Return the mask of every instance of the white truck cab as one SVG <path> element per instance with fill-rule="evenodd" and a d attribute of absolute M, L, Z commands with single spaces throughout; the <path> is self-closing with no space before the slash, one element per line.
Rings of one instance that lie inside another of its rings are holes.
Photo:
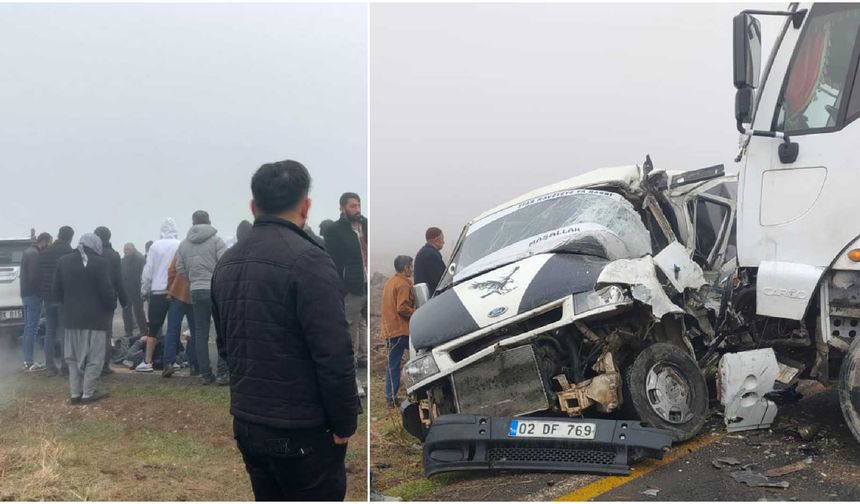
<path fill-rule="evenodd" d="M 860 371 L 853 370 L 860 354 L 856 335 L 860 327 L 860 227 L 851 216 L 858 207 L 855 190 L 860 186 L 859 152 L 860 130 L 860 81 L 857 77 L 860 54 L 860 4 L 793 4 L 785 11 L 744 11 L 734 18 L 734 83 L 737 89 L 735 110 L 738 130 L 746 137 L 740 156 L 737 237 L 739 267 L 748 270 L 755 283 L 757 315 L 799 321 L 815 330 L 816 360 L 811 376 L 827 381 L 829 364 L 845 354 L 840 379 L 842 409 L 855 436 L 860 440 Z M 766 65 L 761 72 L 761 43 L 760 16 L 780 16 L 786 18 Z"/>

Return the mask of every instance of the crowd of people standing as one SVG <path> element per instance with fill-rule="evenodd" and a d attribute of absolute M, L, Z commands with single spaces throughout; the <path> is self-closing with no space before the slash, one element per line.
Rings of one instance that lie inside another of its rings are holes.
<path fill-rule="evenodd" d="M 219 356 L 216 363 L 210 362 L 209 337 L 213 314 L 211 284 L 215 266 L 228 248 L 204 209 L 192 214 L 192 224 L 184 240 L 180 240 L 175 220 L 168 218 L 161 223 L 159 239 L 147 242 L 144 255 L 131 243 L 125 243 L 121 256 L 112 246 L 110 229 L 102 225 L 85 235 L 73 247 L 74 231 L 69 225 L 60 227 L 56 240 L 48 233 L 41 233 L 22 256 L 20 283 L 24 322 L 22 345 L 25 373 L 69 376 L 72 403 L 88 402 L 105 397 L 96 392 L 99 377 L 115 372 L 110 365 L 124 365 L 141 373 L 150 373 L 160 368 L 163 377 L 170 378 L 177 370 L 188 368 L 190 376 L 199 376 L 202 384 L 228 385 L 230 381 L 227 361 Z M 345 193 L 340 200 L 341 217 L 337 221 L 325 220 L 320 226 L 321 238 L 305 225 L 304 231 L 316 243 L 326 248 L 339 274 L 356 367 L 366 366 L 367 221 L 361 214 L 360 197 L 354 193 Z M 36 362 L 34 356 L 39 324 L 43 314 L 45 323 L 44 363 Z M 243 241 L 251 232 L 253 224 L 242 220 L 229 247 Z M 121 309 L 124 334 L 114 338 L 114 314 L 118 305 Z M 364 393 L 360 383 L 356 381 L 360 395 Z M 183 321 L 189 330 L 183 332 Z"/>

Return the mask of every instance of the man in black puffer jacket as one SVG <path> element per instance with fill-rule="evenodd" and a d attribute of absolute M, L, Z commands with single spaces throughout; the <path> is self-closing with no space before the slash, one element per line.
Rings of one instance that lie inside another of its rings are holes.
<path fill-rule="evenodd" d="M 360 405 L 357 395 L 353 354 L 346 321 L 340 280 L 330 256 L 302 230 L 308 217 L 310 176 L 306 168 L 293 160 L 263 165 L 252 178 L 254 225 L 249 234 L 226 252 L 216 266 L 212 280 L 213 311 L 219 352 L 229 367 L 234 432 L 257 500 L 343 501 L 346 489 L 345 453 L 349 437 L 355 432 Z"/>
<path fill-rule="evenodd" d="M 46 332 L 44 340 L 45 365 L 49 376 L 54 376 L 58 374 L 55 358 L 55 351 L 57 343 L 62 343 L 64 331 L 60 306 L 61 300 L 53 297 L 53 282 L 58 263 L 60 258 L 72 252 L 71 242 L 74 236 L 74 230 L 69 226 L 64 226 L 59 229 L 56 241 L 39 255 L 40 292 L 43 300 L 46 320 Z M 64 359 L 62 368 L 66 370 Z"/>

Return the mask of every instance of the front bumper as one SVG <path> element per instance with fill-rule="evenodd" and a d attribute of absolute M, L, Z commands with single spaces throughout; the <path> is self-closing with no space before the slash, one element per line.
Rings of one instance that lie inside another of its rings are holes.
<path fill-rule="evenodd" d="M 671 446 L 672 436 L 668 430 L 647 427 L 638 420 L 578 419 L 543 418 L 567 422 L 586 422 L 596 424 L 597 430 L 593 440 L 579 440 L 536 438 L 510 438 L 508 432 L 511 418 L 469 415 L 445 415 L 437 418 L 432 425 L 424 442 L 423 461 L 426 476 L 449 471 L 478 470 L 521 470 L 628 475 L 630 460 L 645 456 L 662 459 L 663 452 Z"/>

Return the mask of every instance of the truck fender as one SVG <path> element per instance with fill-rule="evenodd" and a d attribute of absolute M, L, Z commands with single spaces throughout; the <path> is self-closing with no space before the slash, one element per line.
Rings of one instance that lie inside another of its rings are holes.
<path fill-rule="evenodd" d="M 818 266 L 778 261 L 762 261 L 759 266 L 756 287 L 756 306 L 758 315 L 795 320 L 801 320 L 805 315 L 810 302 L 816 292 L 817 285 L 827 268 Z"/>

